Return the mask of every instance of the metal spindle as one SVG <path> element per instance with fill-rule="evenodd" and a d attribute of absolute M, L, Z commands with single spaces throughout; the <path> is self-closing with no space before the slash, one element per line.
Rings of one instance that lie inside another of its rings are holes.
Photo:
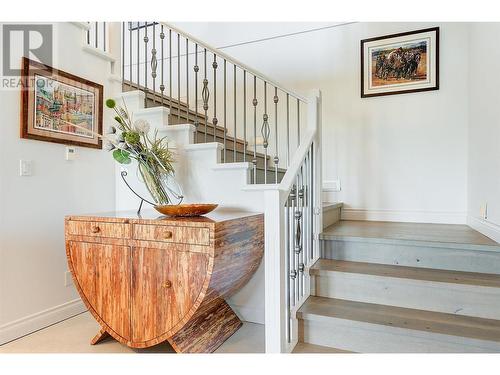
<path fill-rule="evenodd" d="M 264 105 L 263 124 L 261 128 L 261 133 L 263 138 L 264 156 L 264 184 L 267 184 L 267 169 L 268 143 L 270 132 L 268 121 L 267 106 L 267 83 L 268 82 L 264 81 Z"/>
<path fill-rule="evenodd" d="M 243 134 L 243 139 L 244 143 L 243 148 L 243 162 L 246 162 L 247 143 L 246 136 L 246 85 L 246 70 L 243 70 Z"/>
<path fill-rule="evenodd" d="M 87 44 L 90 45 L 90 22 L 88 22 L 89 29 L 88 27 L 87 31 Z"/>
<path fill-rule="evenodd" d="M 140 89 L 140 24 L 141 23 L 137 22 L 137 88 Z"/>
<path fill-rule="evenodd" d="M 186 117 L 188 125 L 189 123 L 189 112 L 190 108 L 189 103 L 189 41 L 186 37 Z"/>
<path fill-rule="evenodd" d="M 278 165 L 279 161 L 278 142 L 278 112 L 277 108 L 279 100 L 279 98 L 277 94 L 277 87 L 275 87 L 275 92 L 273 100 L 275 109 L 274 118 L 275 116 L 275 153 L 273 161 L 274 161 L 275 169 L 275 182 L 277 185 L 278 181 Z"/>
<path fill-rule="evenodd" d="M 145 68 L 145 82 L 144 87 L 145 97 L 144 102 L 145 100 L 145 108 L 149 107 L 148 106 L 148 75 L 147 70 L 148 72 L 147 65 L 147 51 L 148 53 L 147 45 L 149 40 L 148 35 L 147 26 L 147 22 L 145 22 L 144 30 L 145 32 L 144 40 L 145 48 L 145 60 L 144 64 Z"/>
<path fill-rule="evenodd" d="M 208 113 L 207 115 L 208 107 L 209 93 L 208 89 L 207 70 L 207 51 L 205 47 L 204 52 L 204 76 L 202 94 L 204 114 L 205 125 L 204 134 L 204 142 L 207 142 L 207 137 L 208 117 Z"/>
<path fill-rule="evenodd" d="M 237 130 L 237 112 L 236 91 L 236 78 L 237 80 L 236 71 L 236 65 L 233 64 L 233 94 L 234 117 L 234 121 L 233 128 L 234 126 L 233 143 L 234 148 L 233 153 L 234 151 L 233 161 L 236 162 L 237 160 L 236 152 Z"/>
<path fill-rule="evenodd" d="M 198 45 L 196 42 L 195 47 L 195 65 L 193 69 L 194 69 L 195 75 L 195 120 L 194 124 L 197 129 L 199 125 L 198 110 L 198 73 L 199 69 L 198 62 Z"/>
<path fill-rule="evenodd" d="M 213 132 L 214 130 L 214 142 L 215 140 L 216 128 L 218 123 L 217 112 L 217 77 L 216 73 L 218 66 L 217 59 L 217 55 L 213 53 L 213 61 L 212 65 L 213 69 L 213 106 L 213 110 L 214 116 L 212 122 L 214 127 Z M 225 161 L 225 152 L 224 154 L 224 163 Z M 225 133 L 224 136 L 225 138 Z"/>
<path fill-rule="evenodd" d="M 103 22 L 103 49 L 106 53 L 106 47 L 107 49 L 106 42 L 106 22 Z"/>
<path fill-rule="evenodd" d="M 157 71 L 156 73 L 157 67 L 157 60 L 156 53 L 157 55 L 156 46 L 156 23 L 153 23 L 152 47 L 151 54 L 151 66 L 152 86 L 153 102 L 153 106 L 155 106 L 156 100 L 156 83 Z"/>
<path fill-rule="evenodd" d="M 291 256 L 292 260 L 292 268 L 291 275 L 293 282 L 293 307 L 298 301 L 298 269 L 296 239 L 297 223 L 297 219 L 295 214 L 296 210 L 297 189 L 297 185 L 294 184 L 290 195 L 292 202 L 292 208 L 291 212 L 292 216 L 292 239 L 293 247 Z"/>
<path fill-rule="evenodd" d="M 291 313 L 290 298 L 290 238 L 290 209 L 289 207 L 290 199 L 289 196 L 285 205 L 285 276 L 286 306 L 285 314 L 286 328 L 286 339 L 287 343 L 291 343 L 291 326 L 290 317 Z"/>
<path fill-rule="evenodd" d="M 125 24 L 126 23 L 122 22 L 122 32 L 121 36 L 122 40 L 122 67 L 121 71 L 122 77 L 122 82 L 126 81 L 125 80 Z"/>
<path fill-rule="evenodd" d="M 252 102 L 254 109 L 254 144 L 253 161 L 252 159 L 253 167 L 253 181 L 256 185 L 257 181 L 257 154 L 256 150 L 257 146 L 257 139 L 256 124 L 257 116 L 256 109 L 258 102 L 256 96 L 256 77 L 254 74 L 254 84 L 253 82 L 254 88 L 254 97 Z"/>
<path fill-rule="evenodd" d="M 168 97 L 170 113 L 172 110 L 172 90 L 173 86 L 172 81 L 172 31 L 173 30 L 169 29 L 169 97 Z"/>
<path fill-rule="evenodd" d="M 180 63 L 180 34 L 177 34 L 177 97 L 178 117 L 178 123 L 180 123 L 181 107 L 181 101 L 180 99 L 181 95 L 181 91 L 180 74 L 181 76 L 180 68 L 181 70 Z"/>
<path fill-rule="evenodd" d="M 132 76 L 132 61 L 133 57 L 132 52 L 133 48 L 132 47 L 132 35 L 133 37 L 132 28 L 132 22 L 128 23 L 129 31 L 129 81 L 131 85 L 133 81 Z"/>
<path fill-rule="evenodd" d="M 164 92 L 165 88 L 164 81 L 164 39 L 165 37 L 164 28 L 162 24 L 161 26 L 160 38 L 161 42 L 161 82 L 160 86 L 161 96 L 161 106 L 165 105 L 164 104 Z"/>
<path fill-rule="evenodd" d="M 224 58 L 223 71 L 223 109 L 224 129 L 224 162 L 226 162 L 227 144 L 226 134 L 227 132 L 227 118 L 226 113 L 227 115 L 226 106 L 226 61 Z"/>

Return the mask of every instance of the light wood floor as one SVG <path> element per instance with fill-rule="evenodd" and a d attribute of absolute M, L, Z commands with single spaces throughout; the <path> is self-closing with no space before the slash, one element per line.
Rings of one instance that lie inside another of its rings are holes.
<path fill-rule="evenodd" d="M 377 238 L 407 240 L 456 243 L 476 245 L 483 245 L 500 246 L 498 243 L 480 233 L 465 225 L 441 224 L 431 224 L 413 223 L 391 222 L 359 221 L 353 221 L 343 220 L 327 228 L 323 231 L 322 238 L 329 238 L 330 236 L 351 237 Z"/>
<path fill-rule="evenodd" d="M 120 344 L 111 338 L 97 345 L 89 345 L 90 339 L 97 333 L 99 326 L 88 312 L 86 312 L 6 344 L 0 346 L 0 353 L 138 353 L 174 353 L 173 349 L 166 343 L 145 349 L 132 349 Z M 218 349 L 215 353 L 265 353 L 265 345 L 264 326 L 259 324 L 244 322 L 243 326 Z"/>

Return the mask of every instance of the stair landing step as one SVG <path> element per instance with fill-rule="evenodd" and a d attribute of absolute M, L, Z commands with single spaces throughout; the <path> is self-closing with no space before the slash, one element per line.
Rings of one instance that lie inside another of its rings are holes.
<path fill-rule="evenodd" d="M 496 251 L 500 252 L 500 244 L 496 242 L 476 231 L 466 225 L 446 224 L 434 224 L 391 222 L 359 221 L 341 220 L 341 221 L 325 229 L 320 236 L 321 239 L 330 240 L 353 240 L 365 242 L 378 242 L 396 244 L 406 244 L 450 247 L 468 249 L 475 249 L 487 251 Z"/>
<path fill-rule="evenodd" d="M 500 275 L 492 274 L 469 272 L 445 270 L 382 264 L 323 259 L 319 259 L 310 269 L 310 275 L 327 276 L 333 272 L 352 273 L 379 276 L 438 282 L 493 287 L 500 288 Z"/>
<path fill-rule="evenodd" d="M 299 342 L 295 347 L 292 352 L 293 353 L 325 353 L 323 354 L 332 353 L 355 353 L 350 351 L 329 347 L 312 344 Z"/>
<path fill-rule="evenodd" d="M 500 342 L 500 320 L 487 319 L 413 309 L 336 299 L 310 296 L 297 312 L 297 318 L 307 320 L 326 320 L 333 318 L 355 321 L 414 330 L 489 341 Z"/>

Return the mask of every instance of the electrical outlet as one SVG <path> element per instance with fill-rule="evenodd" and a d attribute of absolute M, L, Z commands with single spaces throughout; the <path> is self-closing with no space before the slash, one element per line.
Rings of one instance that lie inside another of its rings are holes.
<path fill-rule="evenodd" d="M 66 271 L 64 276 L 65 278 L 65 286 L 68 287 L 73 285 L 73 281 L 72 278 L 71 273 L 70 271 Z"/>
<path fill-rule="evenodd" d="M 488 210 L 487 203 L 482 203 L 480 207 L 480 217 L 485 220 L 488 218 Z"/>

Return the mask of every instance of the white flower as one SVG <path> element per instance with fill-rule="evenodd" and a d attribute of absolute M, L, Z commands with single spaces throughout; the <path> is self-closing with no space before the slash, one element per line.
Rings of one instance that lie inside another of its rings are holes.
<path fill-rule="evenodd" d="M 150 129 L 150 125 L 147 120 L 141 119 L 137 119 L 139 120 L 134 121 L 134 126 L 135 130 L 141 133 L 148 133 Z"/>

